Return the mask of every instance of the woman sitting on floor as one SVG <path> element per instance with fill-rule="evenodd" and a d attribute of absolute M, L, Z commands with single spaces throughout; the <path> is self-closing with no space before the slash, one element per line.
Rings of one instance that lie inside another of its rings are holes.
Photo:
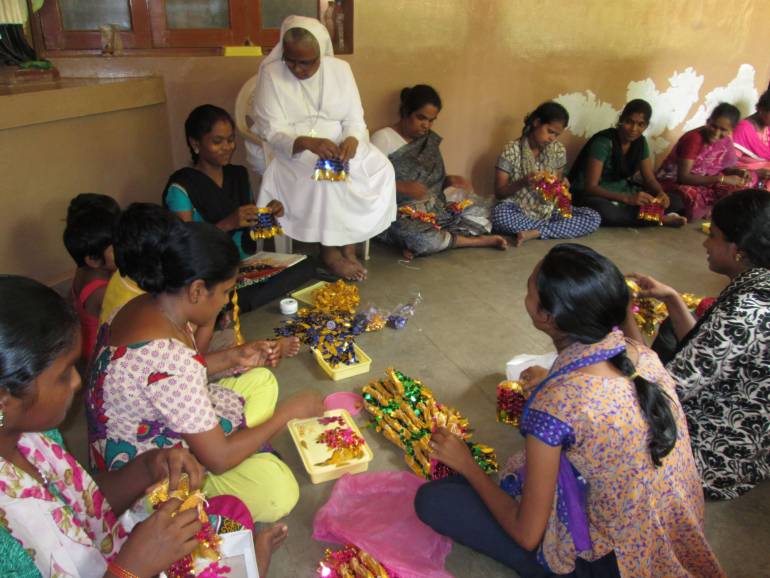
<path fill-rule="evenodd" d="M 503 237 L 487 234 L 491 229 L 487 210 L 477 205 L 461 208 L 448 202 L 444 192 L 449 186 L 471 192 L 471 185 L 463 176 L 447 175 L 439 146 L 443 138 L 430 129 L 442 107 L 441 98 L 432 87 L 424 84 L 401 90 L 400 120 L 392 126 L 381 129 L 373 134 L 371 140 L 389 158 L 395 169 L 399 216 L 380 237 L 384 241 L 399 247 L 407 259 L 439 252 L 450 248 L 471 247 L 496 247 L 504 250 L 508 244 Z M 404 213 L 404 209 L 435 215 L 435 223 L 426 222 Z"/>
<path fill-rule="evenodd" d="M 165 207 L 176 213 L 183 221 L 208 222 L 230 234 L 238 249 L 242 259 L 253 255 L 256 250 L 256 241 L 249 236 L 249 228 L 257 221 L 257 210 L 252 193 L 247 169 L 243 166 L 230 164 L 236 146 L 234 121 L 224 109 L 209 104 L 198 107 L 191 112 L 185 123 L 185 137 L 192 156 L 192 166 L 182 168 L 171 175 L 164 191 L 162 200 Z M 283 214 L 282 204 L 273 200 L 269 206 L 277 217 Z"/>
<path fill-rule="evenodd" d="M 290 419 L 320 415 L 324 410 L 317 393 L 307 391 L 291 397 L 276 407 L 279 386 L 271 372 L 261 367 L 264 354 L 260 348 L 236 348 L 237 366 L 256 368 L 211 384 L 208 377 L 224 369 L 208 365 L 198 351 L 190 325 L 207 326 L 226 304 L 233 289 L 239 253 L 228 235 L 210 224 L 174 222 L 165 238 L 152 247 L 128 271 L 146 293 L 133 299 L 120 310 L 108 326 L 103 327 L 89 379 L 87 402 L 92 461 L 99 470 L 117 470 L 152 447 L 187 446 L 209 472 L 203 489 L 210 495 L 234 494 L 245 502 L 256 521 L 273 521 L 288 514 L 298 501 L 298 486 L 289 468 L 271 452 L 259 452 Z"/>
<path fill-rule="evenodd" d="M 756 112 L 738 123 L 733 134 L 733 141 L 737 157 L 737 168 L 749 170 L 751 181 L 750 186 L 761 188 L 770 189 L 770 89 L 761 95 L 756 105 Z"/>
<path fill-rule="evenodd" d="M 696 321 L 679 294 L 672 288 L 649 277 L 635 275 L 644 295 L 660 299 L 667 305 L 670 319 L 679 342 L 674 356 L 667 366 L 677 385 L 677 390 L 686 414 L 694 453 L 706 496 L 715 499 L 731 499 L 743 494 L 763 480 L 770 479 L 770 406 L 767 401 L 770 397 L 770 192 L 762 190 L 743 190 L 722 199 L 714 206 L 709 236 L 704 243 L 710 269 L 729 278 L 730 282 L 703 316 Z M 632 325 L 633 335 L 639 335 L 638 328 Z"/>
<path fill-rule="evenodd" d="M 200 526 L 194 509 L 178 513 L 179 501 L 170 500 L 144 522 L 132 528 L 133 522 L 121 516 L 150 486 L 167 478 L 171 489 L 175 489 L 182 472 L 188 474 L 191 488 L 196 490 L 203 481 L 204 470 L 185 448 L 148 450 L 120 471 L 94 474 L 93 479 L 62 446 L 61 436 L 54 428 L 61 424 L 81 383 L 74 365 L 81 351 L 76 316 L 57 293 L 34 280 L 4 275 L 0 280 L 0 513 L 0 575 L 21 577 L 78 576 L 84 578 L 136 576 L 142 578 L 156 575 L 193 550 Z M 255 542 L 260 575 L 266 575 L 271 552 L 286 538 L 286 525 L 278 524 L 256 533 Z M 232 515 L 235 503 L 226 501 Z M 213 503 L 209 512 L 217 512 Z"/>
<path fill-rule="evenodd" d="M 500 201 L 492 211 L 493 229 L 497 232 L 515 236 L 517 246 L 530 239 L 559 239 L 579 237 L 590 234 L 599 227 L 601 219 L 598 213 L 592 209 L 583 207 L 574 207 L 570 218 L 563 216 L 552 201 L 547 201 L 536 191 L 531 188 L 532 179 L 538 173 L 549 173 L 561 179 L 566 162 L 566 150 L 557 140 L 569 123 L 569 114 L 563 106 L 554 102 L 544 102 L 525 118 L 525 125 L 520 138 L 507 143 L 497 161 L 495 175 L 495 194 Z"/>
<path fill-rule="evenodd" d="M 559 355 L 546 376 L 531 377 L 535 383 L 521 418 L 521 432 L 525 437 L 525 452 L 512 457 L 498 485 L 478 467 L 464 442 L 444 429 L 432 434 L 432 456 L 460 474 L 422 485 L 414 502 L 418 516 L 432 528 L 513 568 L 522 578 L 560 575 L 601 577 L 724 576 L 703 534 L 704 501 L 697 470 L 694 463 L 685 418 L 676 396 L 673 383 L 655 354 L 639 342 L 627 341 L 619 329 L 629 310 L 630 295 L 624 278 L 613 263 L 584 245 L 559 245 L 550 250 L 528 278 L 525 306 L 535 327 L 550 337 Z"/>
<path fill-rule="evenodd" d="M 750 177 L 748 171 L 734 167 L 737 162 L 732 139 L 729 137 L 740 119 L 740 112 L 733 104 L 721 103 L 715 108 L 704 126 L 690 131 L 682 136 L 657 171 L 657 177 L 663 188 L 669 195 L 681 197 L 684 203 L 684 213 L 688 220 L 697 220 L 708 216 L 715 201 L 746 185 Z"/>
<path fill-rule="evenodd" d="M 666 194 L 654 175 L 648 144 L 643 134 L 649 124 L 652 113 L 650 104 L 639 98 L 626 103 L 616 127 L 603 130 L 593 135 L 583 147 L 574 163 L 569 176 L 575 204 L 592 208 L 600 213 L 602 226 L 614 226 L 635 227 L 655 224 L 654 222 L 638 218 L 640 206 L 658 203 L 664 207 L 665 214 L 661 223 L 670 226 L 680 226 L 686 223 L 686 218 L 677 213 L 684 208 L 680 197 Z M 631 180 L 637 173 L 641 174 L 644 185 L 640 185 Z"/>

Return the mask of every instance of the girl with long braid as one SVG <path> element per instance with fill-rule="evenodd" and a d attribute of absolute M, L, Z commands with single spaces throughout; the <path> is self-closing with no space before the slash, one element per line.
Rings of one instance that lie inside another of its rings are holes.
<path fill-rule="evenodd" d="M 417 494 L 415 505 L 418 516 L 435 530 L 492 557 L 526 577 L 555 576 L 711 577 L 724 575 L 703 533 L 704 500 L 682 409 L 676 396 L 673 382 L 655 354 L 640 343 L 626 339 L 618 327 L 624 323 L 629 309 L 629 292 L 622 274 L 612 262 L 583 245 L 564 244 L 553 247 L 529 277 L 525 305 L 535 327 L 551 338 L 559 356 L 544 376 L 530 370 L 531 392 L 520 423 L 525 440 L 525 451 L 509 460 L 498 485 L 478 467 L 463 442 L 444 429 L 432 435 L 432 456 L 460 474 L 423 485 Z"/>

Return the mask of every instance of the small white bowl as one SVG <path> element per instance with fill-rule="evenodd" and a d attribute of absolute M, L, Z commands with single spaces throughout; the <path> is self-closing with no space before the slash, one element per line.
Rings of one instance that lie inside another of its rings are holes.
<path fill-rule="evenodd" d="M 298 303 L 296 299 L 290 298 L 285 298 L 280 301 L 280 310 L 283 315 L 292 315 L 297 313 L 298 309 Z"/>

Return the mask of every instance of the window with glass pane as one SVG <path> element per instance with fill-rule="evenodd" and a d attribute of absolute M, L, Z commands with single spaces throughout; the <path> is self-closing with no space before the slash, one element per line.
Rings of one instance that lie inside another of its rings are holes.
<path fill-rule="evenodd" d="M 131 14 L 128 0 L 59 0 L 63 29 L 72 31 L 81 30 L 98 30 L 101 25 L 111 24 L 122 30 L 131 30 Z"/>
<path fill-rule="evenodd" d="M 165 7 L 168 29 L 226 29 L 230 27 L 229 14 L 229 0 L 165 0 Z"/>
<path fill-rule="evenodd" d="M 318 18 L 318 0 L 261 0 L 261 24 L 263 28 L 280 28 L 282 22 L 288 15 L 299 15 Z"/>

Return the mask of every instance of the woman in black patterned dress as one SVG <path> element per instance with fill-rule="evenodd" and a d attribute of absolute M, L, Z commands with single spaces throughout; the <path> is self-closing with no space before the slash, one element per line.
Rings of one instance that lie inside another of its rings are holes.
<path fill-rule="evenodd" d="M 649 277 L 635 276 L 642 290 L 641 295 L 657 298 L 665 302 L 678 341 L 676 353 L 666 367 L 677 382 L 677 391 L 686 413 L 694 453 L 701 475 L 706 496 L 713 499 L 731 499 L 745 493 L 770 475 L 770 192 L 751 189 L 741 191 L 723 199 L 714 206 L 709 237 L 703 244 L 706 249 L 710 270 L 730 277 L 730 282 L 711 307 L 697 322 L 675 290 Z"/>

